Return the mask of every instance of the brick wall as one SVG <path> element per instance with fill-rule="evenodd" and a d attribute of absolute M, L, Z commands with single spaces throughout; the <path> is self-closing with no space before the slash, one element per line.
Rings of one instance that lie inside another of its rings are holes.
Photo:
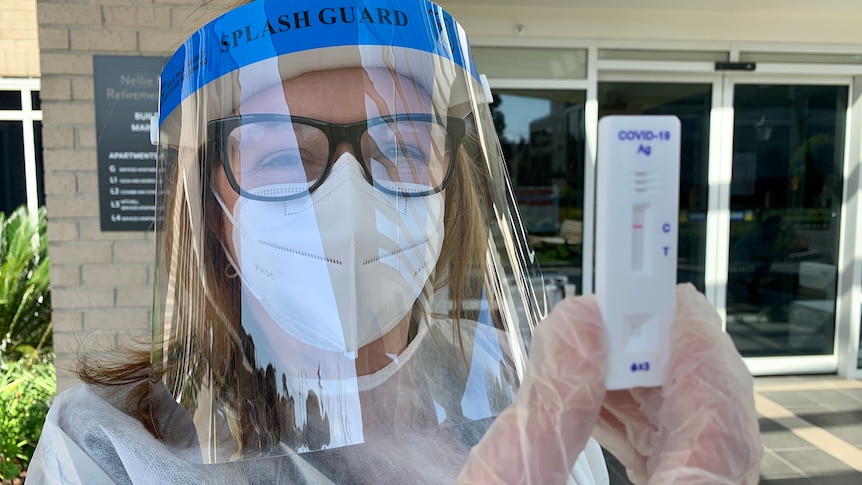
<path fill-rule="evenodd" d="M 71 370 L 79 351 L 110 351 L 118 348 L 133 337 L 149 338 L 152 300 L 152 267 L 154 239 L 148 232 L 101 232 L 99 218 L 95 115 L 93 79 L 93 54 L 167 56 L 191 32 L 213 15 L 219 7 L 199 8 L 201 0 L 3 0 L 0 19 L 5 18 L 7 2 L 36 5 L 41 53 L 43 132 L 46 204 L 48 212 L 55 349 L 57 353 L 58 390 L 66 389 L 78 382 Z"/>
<path fill-rule="evenodd" d="M 39 77 L 39 47 L 37 31 L 36 8 L 35 0 L 4 0 L 0 9 L 0 76 L 17 77 Z"/>

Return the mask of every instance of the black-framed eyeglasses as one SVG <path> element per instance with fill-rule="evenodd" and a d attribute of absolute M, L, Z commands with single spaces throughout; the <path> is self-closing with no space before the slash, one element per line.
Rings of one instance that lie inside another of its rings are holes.
<path fill-rule="evenodd" d="M 444 189 L 450 178 L 456 150 L 465 133 L 465 120 L 454 117 L 444 117 L 422 113 L 405 113 L 377 117 L 350 124 L 337 124 L 304 117 L 275 114 L 260 114 L 233 116 L 208 122 L 208 138 L 211 156 L 218 156 L 230 184 L 243 197 L 259 200 L 281 201 L 302 197 L 316 190 L 327 177 L 335 160 L 334 153 L 339 143 L 348 142 L 362 167 L 367 181 L 383 192 L 413 197 L 430 195 Z"/>

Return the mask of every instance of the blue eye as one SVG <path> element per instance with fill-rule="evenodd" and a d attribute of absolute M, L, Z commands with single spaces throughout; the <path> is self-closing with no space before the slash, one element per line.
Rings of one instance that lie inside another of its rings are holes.
<path fill-rule="evenodd" d="M 266 156 L 258 162 L 254 163 L 253 169 L 290 169 L 302 166 L 302 157 L 299 149 L 290 149 L 286 150 L 281 150 Z"/>
<path fill-rule="evenodd" d="M 288 148 L 275 151 L 252 160 L 245 160 L 242 164 L 242 173 L 245 179 L 252 181 L 257 185 L 262 185 L 274 183 L 301 183 L 315 180 L 320 177 L 326 166 L 326 159 L 318 155 L 313 154 L 300 148 Z"/>
<path fill-rule="evenodd" d="M 415 162 L 423 160 L 425 156 L 423 151 L 418 147 L 412 146 L 402 143 L 389 143 L 378 147 L 379 153 L 384 159 L 395 162 L 405 159 Z"/>

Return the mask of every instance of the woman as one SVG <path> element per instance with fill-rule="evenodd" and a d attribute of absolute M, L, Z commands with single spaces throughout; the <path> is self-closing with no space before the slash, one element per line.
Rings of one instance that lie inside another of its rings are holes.
<path fill-rule="evenodd" d="M 227 12 L 198 31 L 173 56 L 163 72 L 159 123 L 161 192 L 153 351 L 120 365 L 87 364 L 79 372 L 87 384 L 57 398 L 27 478 L 45 482 L 202 483 L 600 483 L 608 481 L 600 449 L 589 437 L 594 428 L 638 480 L 754 483 L 760 455 L 750 378 L 729 340 L 714 326 L 714 310 L 689 288 L 680 288 L 671 380 L 666 388 L 604 393 L 604 338 L 599 315 L 591 298 L 566 300 L 541 323 L 531 344 L 531 333 L 545 314 L 543 293 L 531 285 L 541 281 L 517 214 L 488 108 L 489 91 L 475 69 L 462 28 L 439 7 L 423 0 L 284 1 L 260 0 Z"/>

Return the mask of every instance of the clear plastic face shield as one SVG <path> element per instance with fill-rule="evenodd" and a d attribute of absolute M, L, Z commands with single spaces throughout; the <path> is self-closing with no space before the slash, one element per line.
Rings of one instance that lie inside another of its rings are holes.
<path fill-rule="evenodd" d="M 277 457 L 302 476 L 352 482 L 377 481 L 391 472 L 401 480 L 452 480 L 492 419 L 511 403 L 521 375 L 532 328 L 546 312 L 542 281 L 517 214 L 482 83 L 474 67 L 463 30 L 446 12 L 430 2 L 401 0 L 288 2 L 260 0 L 231 11 L 202 28 L 176 52 L 162 74 L 159 140 L 160 190 L 153 360 L 156 376 L 153 386 L 159 409 L 173 409 L 184 425 L 154 423 L 168 445 L 192 460 L 213 463 Z M 355 475 L 373 464 L 373 476 Z"/>

